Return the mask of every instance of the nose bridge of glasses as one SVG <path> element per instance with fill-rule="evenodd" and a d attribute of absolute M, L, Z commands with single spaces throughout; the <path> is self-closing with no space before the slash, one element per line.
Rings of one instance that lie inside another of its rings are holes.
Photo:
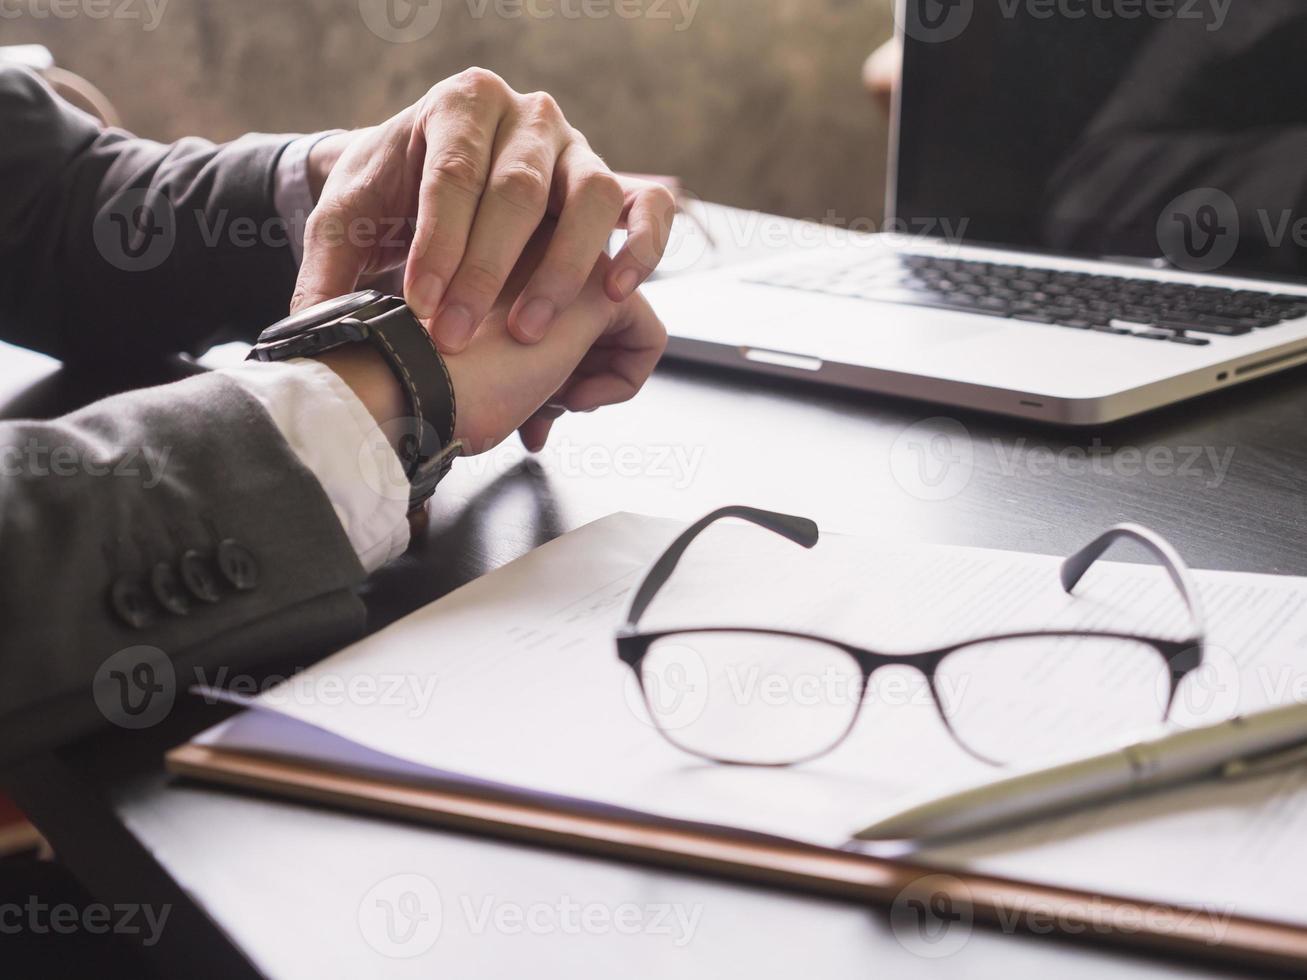
<path fill-rule="evenodd" d="M 935 669 L 943 654 L 937 651 L 892 654 L 841 645 L 844 650 L 857 661 L 863 673 L 864 681 L 869 682 L 874 674 L 886 667 L 906 667 L 919 672 L 933 689 Z"/>

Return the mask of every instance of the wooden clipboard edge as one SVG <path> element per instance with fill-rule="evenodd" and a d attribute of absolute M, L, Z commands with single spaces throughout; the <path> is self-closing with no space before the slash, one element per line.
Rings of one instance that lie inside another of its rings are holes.
<path fill-rule="evenodd" d="M 166 754 L 166 769 L 176 775 L 365 813 L 400 818 L 454 830 L 755 883 L 888 907 L 915 883 L 930 878 L 930 897 L 946 894 L 952 911 L 1003 931 L 1103 941 L 1131 949 L 1301 975 L 1307 968 L 1307 929 L 1288 924 L 1236 916 L 1220 917 L 1201 910 L 1121 898 L 816 848 L 735 840 L 695 832 L 438 789 L 400 784 L 275 759 L 185 743 Z"/>

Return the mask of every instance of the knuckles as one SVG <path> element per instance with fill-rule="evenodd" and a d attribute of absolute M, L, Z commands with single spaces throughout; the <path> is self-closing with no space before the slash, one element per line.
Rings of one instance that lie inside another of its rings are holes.
<path fill-rule="evenodd" d="M 649 209 L 659 222 L 665 222 L 669 227 L 678 209 L 678 204 L 675 194 L 663 184 L 650 183 L 640 191 L 645 198 Z"/>
<path fill-rule="evenodd" d="M 539 167 L 524 161 L 514 161 L 503 166 L 493 177 L 491 190 L 516 210 L 524 213 L 543 215 L 548 203 L 552 176 L 545 174 Z"/>
<path fill-rule="evenodd" d="M 474 197 L 480 197 L 485 181 L 482 168 L 475 155 L 469 148 L 452 146 L 437 155 L 430 165 L 431 176 L 443 183 Z"/>
<path fill-rule="evenodd" d="M 500 76 L 489 70 L 476 66 L 468 68 L 433 87 L 428 96 L 432 98 L 438 98 L 451 88 L 465 97 L 480 100 L 506 99 L 513 91 Z"/>
<path fill-rule="evenodd" d="M 576 193 L 601 205 L 616 217 L 624 207 L 625 195 L 621 181 L 609 170 L 593 170 L 579 178 Z"/>
<path fill-rule="evenodd" d="M 565 117 L 559 104 L 553 96 L 546 92 L 538 91 L 521 96 L 520 100 L 525 109 L 535 118 L 550 125 L 558 125 L 565 123 Z"/>
<path fill-rule="evenodd" d="M 457 285 L 458 289 L 487 306 L 497 297 L 507 276 L 507 271 L 497 268 L 490 262 L 479 258 L 469 257 L 462 263 L 457 275 Z"/>

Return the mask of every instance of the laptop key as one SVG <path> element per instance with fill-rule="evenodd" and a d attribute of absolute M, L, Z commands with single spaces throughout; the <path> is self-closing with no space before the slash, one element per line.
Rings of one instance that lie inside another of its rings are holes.
<path fill-rule="evenodd" d="M 874 301 L 907 305 L 950 311 L 1002 317 L 1008 316 L 1010 311 L 1009 307 L 993 308 L 979 305 L 975 297 L 964 294 L 944 294 L 891 289 L 887 290 L 869 290 L 860 294 L 862 298 Z"/>
<path fill-rule="evenodd" d="M 1226 336 L 1241 336 L 1252 332 L 1252 327 L 1229 324 L 1212 323 L 1207 321 L 1202 317 L 1196 317 L 1176 322 L 1163 320 L 1159 320 L 1153 325 L 1159 328 L 1178 331 L 1191 331 Z"/>
<path fill-rule="evenodd" d="M 1175 335 L 1170 337 L 1170 342 L 1191 346 L 1209 346 L 1211 341 L 1205 338 L 1197 338 L 1181 335 Z"/>

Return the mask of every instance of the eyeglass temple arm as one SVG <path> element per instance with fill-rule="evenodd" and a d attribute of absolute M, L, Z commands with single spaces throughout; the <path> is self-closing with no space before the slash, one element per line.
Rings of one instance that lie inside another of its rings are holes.
<path fill-rule="evenodd" d="M 667 549 L 651 568 L 636 593 L 627 616 L 627 627 L 633 628 L 670 577 L 688 547 L 710 525 L 727 518 L 738 518 L 767 529 L 805 548 L 811 548 L 818 542 L 819 527 L 810 519 L 741 506 L 729 506 L 710 513 L 682 533 Z"/>
<path fill-rule="evenodd" d="M 1161 562 L 1171 580 L 1181 593 L 1199 636 L 1204 632 L 1205 624 L 1199 596 L 1188 567 L 1173 546 L 1159 534 L 1141 525 L 1128 523 L 1112 527 L 1079 551 L 1065 559 L 1060 570 L 1061 584 L 1069 594 L 1089 569 L 1111 545 L 1120 540 L 1127 539 L 1141 544 Z"/>

